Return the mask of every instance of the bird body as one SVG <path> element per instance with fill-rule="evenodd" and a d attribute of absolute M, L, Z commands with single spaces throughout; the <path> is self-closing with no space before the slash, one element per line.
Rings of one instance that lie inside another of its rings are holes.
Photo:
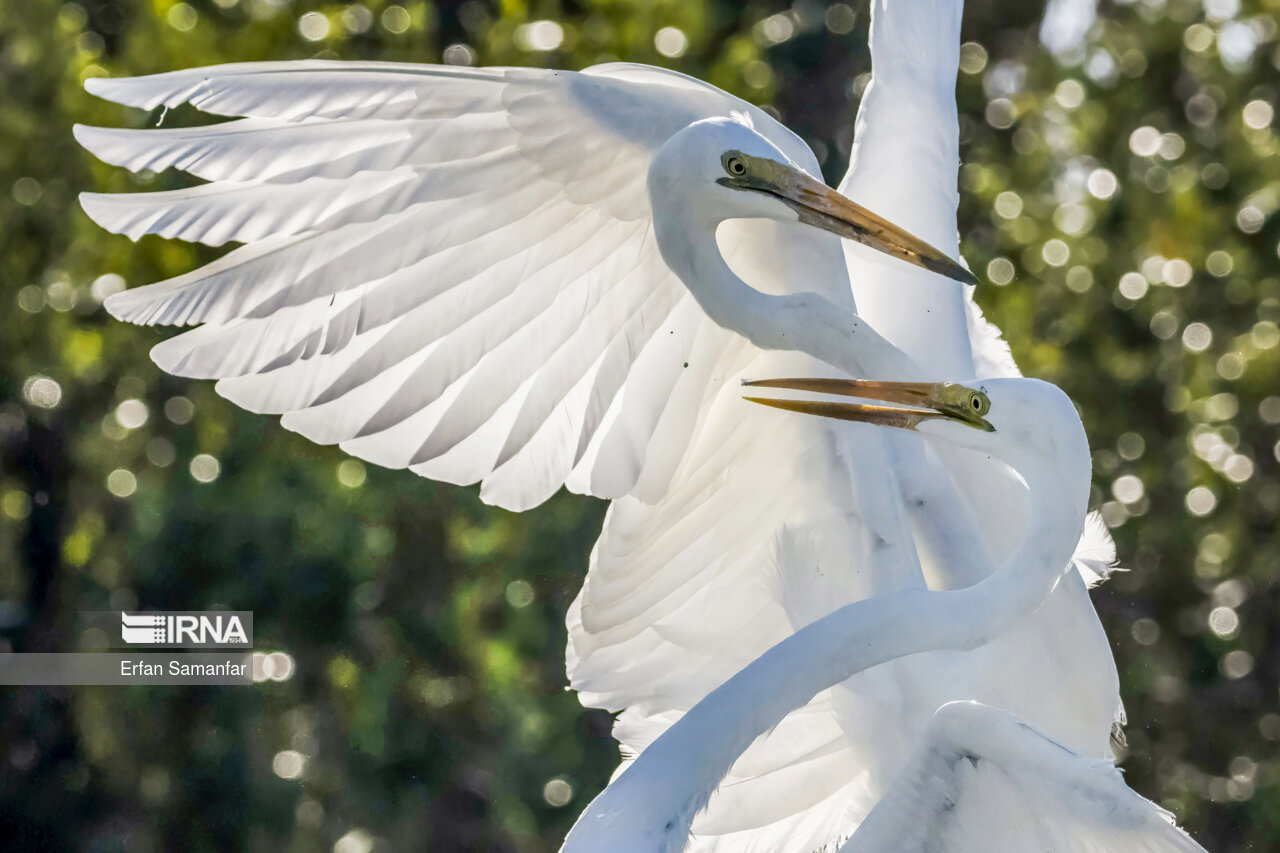
<path fill-rule="evenodd" d="M 618 63 L 575 72 L 312 61 L 224 66 L 87 84 L 97 95 L 146 109 L 186 104 L 236 120 L 207 128 L 124 131 L 77 127 L 77 139 L 102 159 L 134 170 L 178 168 L 211 182 L 198 188 L 127 196 L 84 195 L 85 211 L 112 232 L 244 245 L 184 276 L 112 296 L 106 307 L 121 320 L 198 327 L 156 345 L 152 358 L 169 373 L 218 380 L 218 393 L 255 412 L 280 414 L 286 427 L 367 460 L 453 483 L 481 483 L 482 499 L 516 511 L 538 505 L 561 487 L 612 500 L 584 587 L 568 614 L 570 680 L 586 704 L 621 711 L 615 731 L 627 756 L 640 752 L 720 685 L 786 638 L 848 606 L 887 594 L 917 596 L 981 582 L 1033 525 L 1028 485 L 988 458 L 889 435 L 865 424 L 799 418 L 742 404 L 738 380 L 771 375 L 963 380 L 1011 363 L 960 288 L 919 267 L 960 278 L 955 257 L 954 63 L 960 3 L 935 0 L 878 1 L 872 26 L 877 74 L 860 114 L 857 159 L 844 187 L 912 224 L 907 232 L 825 189 L 808 146 L 763 111 L 702 82 L 662 69 Z M 1116 705 L 1115 671 L 1080 576 L 1070 573 L 1035 615 L 983 635 L 990 643 L 899 657 L 818 689 L 736 752 L 725 783 L 693 822 L 695 850 L 810 850 L 849 835 L 916 755 L 937 709 L 958 698 L 1013 710 L 1077 753 L 1102 758 Z M 919 34 L 901 22 L 931 13 L 947 25 L 913 55 L 897 56 Z M 922 136 L 895 153 L 892 134 L 926 129 L 941 115 L 941 137 Z M 879 250 L 874 260 L 824 229 Z M 913 107 L 882 118 L 905 96 Z M 917 175 L 912 151 L 931 158 Z"/>
<path fill-rule="evenodd" d="M 636 853 L 662 853 L 684 849 L 697 814 L 726 790 L 720 783 L 751 745 L 815 696 L 867 668 L 926 650 L 975 650 L 1033 612 L 1066 573 L 1084 522 L 1090 485 L 1087 442 L 1073 406 L 1057 388 L 1035 380 L 1005 379 L 981 383 L 991 402 L 990 433 L 940 418 L 914 427 L 922 433 L 1003 458 L 1027 480 L 1034 522 L 1025 529 L 1008 563 L 977 584 L 960 590 L 906 589 L 847 605 L 782 640 L 710 693 L 657 738 L 586 810 L 565 841 L 564 853 L 608 849 Z M 1006 711 L 971 703 L 950 703 L 933 713 L 914 754 L 844 849 L 852 851 L 925 850 L 975 850 L 992 841 L 992 827 L 976 824 L 976 814 L 1007 819 L 994 827 L 1015 850 L 1048 837 L 1057 850 L 1085 823 L 1099 850 L 1191 851 L 1200 848 L 1169 823 L 1162 811 L 1127 789 L 1115 771 L 1050 740 Z M 1010 778 L 1031 778 L 1044 790 L 1020 794 L 1005 783 Z M 965 770 L 961 758 L 971 758 L 977 781 Z M 779 408 L 799 408 L 807 404 L 783 403 Z"/>
<path fill-rule="evenodd" d="M 840 187 L 949 253 L 959 253 L 956 221 L 959 144 L 955 93 L 963 0 L 878 0 L 873 4 L 870 43 L 874 73 L 859 108 L 850 167 Z M 1082 571 L 1057 586 L 1033 619 L 1023 620 L 970 655 L 966 669 L 949 666 L 944 655 L 925 655 L 902 663 L 903 678 L 913 671 L 918 701 L 906 712 L 914 721 L 907 731 L 918 732 L 933 709 L 950 700 L 972 698 L 1016 712 L 1076 751 L 1100 760 L 1109 758 L 1112 727 L 1123 720 L 1118 679 L 1109 644 L 1088 595 L 1087 586 L 1111 569 L 1115 549 L 1103 524 L 1094 516 L 1074 558 Z M 896 433 L 889 438 L 897 466 L 907 484 L 906 502 L 926 573 L 935 589 L 966 585 L 986 575 L 1007 556 L 1027 522 L 1025 488 L 1008 467 L 947 446 Z M 1021 375 L 997 329 L 983 317 L 968 289 L 930 287 L 937 282 L 906 269 L 881 264 L 849 243 L 845 248 L 860 315 L 931 377 L 963 380 Z M 1058 700 L 1064 691 L 1074 698 L 1069 704 Z M 942 687 L 949 675 L 959 682 Z"/>
<path fill-rule="evenodd" d="M 693 703 L 756 652 L 830 608 L 888 588 L 867 556 L 888 549 L 897 560 L 915 561 L 897 492 L 882 437 L 855 424 L 787 426 L 789 456 L 821 486 L 783 478 L 781 451 L 758 442 L 775 415 L 743 412 L 736 385 L 744 371 L 883 369 L 906 362 L 856 316 L 839 243 L 818 230 L 861 215 L 822 196 L 814 157 L 799 139 L 758 109 L 700 82 L 658 69 L 612 64 L 583 73 L 309 62 L 227 66 L 87 84 L 94 93 L 144 109 L 190 104 L 238 120 L 204 130 L 114 131 L 77 127 L 79 141 L 104 160 L 134 169 L 179 167 L 212 183 L 194 189 L 129 196 L 84 196 L 85 211 L 111 231 L 245 245 L 187 276 L 114 295 L 106 306 L 116 317 L 142 323 L 204 325 L 158 344 L 152 355 L 162 368 L 186 377 L 218 379 L 218 392 L 252 411 L 281 414 L 284 426 L 377 463 L 456 483 L 482 482 L 482 498 L 514 510 L 536 505 L 560 487 L 614 500 L 597 553 L 630 547 L 629 534 L 663 515 L 649 554 L 614 577 L 598 562 L 574 616 L 597 630 L 571 652 L 575 684 L 613 658 L 609 679 L 630 679 L 630 693 L 603 702 L 642 697 L 657 716 Z M 723 186 L 728 145 L 764 168 L 747 179 L 783 175 L 774 188 L 826 211 Z M 828 549 L 826 580 L 810 584 L 805 571 L 776 573 L 771 556 L 789 547 Z M 687 230 L 656 231 L 654 187 L 670 192 L 664 213 L 703 213 Z M 665 668 L 669 650 L 698 672 L 680 684 L 640 675 Z M 684 143 L 686 181 L 663 181 L 659 155 Z M 708 606 L 692 620 L 666 612 L 678 598 Z M 885 249 L 888 224 L 862 215 L 869 239 Z M 753 614 L 761 631 L 751 644 L 734 646 Z M 827 718 L 816 730 L 836 745 L 839 724 Z M 742 554 L 746 575 L 718 570 Z M 714 542 L 723 560 L 714 567 L 701 557 Z M 773 590 L 790 597 L 782 606 L 767 600 Z M 770 762 L 790 763 L 790 747 Z M 730 209 L 707 211 L 713 198 Z"/>
<path fill-rule="evenodd" d="M 569 615 L 568 674 L 585 704 L 622 712 L 615 730 L 627 758 L 640 752 L 703 696 L 774 644 L 842 605 L 905 588 L 957 589 L 981 580 L 1006 558 L 1029 522 L 1027 486 L 1001 462 L 905 434 L 875 436 L 836 422 L 800 423 L 777 414 L 772 418 L 700 420 L 699 438 L 662 494 L 615 501 L 595 549 L 588 578 Z M 934 711 L 953 700 L 973 700 L 1015 712 L 1084 757 L 1106 761 L 1120 705 L 1117 672 L 1085 582 L 1109 571 L 1115 552 L 1105 528 L 1094 517 L 1080 542 L 1078 572 L 1062 578 L 1039 609 L 971 650 L 942 649 L 900 658 L 819 692 L 741 754 L 716 796 L 694 821 L 691 850 L 813 850 L 851 833 L 918 749 Z M 840 187 L 951 254 L 956 250 L 958 136 L 954 96 L 961 4 L 953 0 L 898 0 L 874 4 L 871 31 L 874 75 L 860 106 L 852 167 Z M 841 364 L 847 375 L 964 379 L 1018 375 L 1004 343 L 973 304 L 971 293 L 845 241 L 848 280 L 860 318 L 910 359 L 904 366 Z M 735 376 L 840 375 L 828 366 L 787 363 L 794 356 L 763 351 Z M 892 481 L 868 461 L 888 460 Z M 834 262 L 822 274 L 843 281 Z"/>

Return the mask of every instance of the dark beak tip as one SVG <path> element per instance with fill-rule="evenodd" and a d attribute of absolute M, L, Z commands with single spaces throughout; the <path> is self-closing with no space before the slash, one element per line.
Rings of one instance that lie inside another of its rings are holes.
<path fill-rule="evenodd" d="M 976 275 L 971 271 L 960 264 L 953 261 L 948 260 L 937 271 L 949 278 L 969 286 L 977 286 L 980 282 Z"/>

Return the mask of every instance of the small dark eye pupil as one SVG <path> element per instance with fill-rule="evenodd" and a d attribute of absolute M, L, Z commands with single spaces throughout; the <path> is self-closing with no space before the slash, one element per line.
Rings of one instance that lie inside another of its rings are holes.
<path fill-rule="evenodd" d="M 735 174 L 742 175 L 745 171 L 745 167 L 741 161 L 737 159 L 731 159 L 729 165 L 731 171 Z"/>

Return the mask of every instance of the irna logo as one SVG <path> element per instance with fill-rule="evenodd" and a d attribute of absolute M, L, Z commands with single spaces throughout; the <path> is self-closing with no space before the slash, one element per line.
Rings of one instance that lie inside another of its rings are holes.
<path fill-rule="evenodd" d="M 121 611 L 120 615 L 121 625 L 120 630 L 123 643 L 131 645 L 202 647 L 234 647 L 247 648 L 251 646 L 251 615 L 234 612 L 130 613 Z M 247 630 L 244 622 L 246 615 L 249 620 Z"/>

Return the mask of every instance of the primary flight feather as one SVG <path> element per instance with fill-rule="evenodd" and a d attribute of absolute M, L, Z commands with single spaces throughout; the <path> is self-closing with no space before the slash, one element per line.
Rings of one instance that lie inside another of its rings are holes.
<path fill-rule="evenodd" d="M 795 230 L 803 220 L 965 279 L 969 274 L 925 244 L 840 198 L 811 176 L 818 168 L 805 144 L 763 112 L 721 91 L 671 72 L 624 64 L 580 72 L 314 62 L 220 66 L 131 79 L 92 79 L 86 85 L 99 96 L 147 110 L 187 103 L 207 112 L 241 118 L 209 129 L 124 131 L 77 127 L 78 140 L 102 159 L 134 170 L 176 167 L 212 182 L 192 189 L 129 195 L 82 195 L 85 211 L 107 229 L 136 238 L 147 233 L 216 245 L 245 244 L 196 272 L 111 297 L 107 310 L 134 323 L 202 326 L 156 346 L 156 363 L 177 375 L 219 379 L 218 392 L 254 411 L 284 415 L 285 426 L 377 463 L 460 484 L 484 480 L 483 498 L 513 510 L 534 506 L 561 486 L 610 499 L 631 493 L 648 468 L 680 456 L 682 438 L 663 423 L 687 423 L 709 387 L 725 378 L 714 370 L 728 339 L 705 316 L 709 307 L 723 325 L 757 290 L 689 292 L 690 269 L 671 269 L 685 235 L 655 233 L 655 179 L 670 181 L 668 196 L 699 194 L 687 213 L 721 206 L 720 220 L 763 216 Z M 727 237 L 722 257 L 732 258 L 745 240 Z M 849 310 L 840 344 L 855 348 Z M 773 328 L 734 328 L 760 340 Z M 654 178 L 653 160 L 665 156 L 668 167 Z M 772 345 L 804 348 L 795 335 Z"/>

